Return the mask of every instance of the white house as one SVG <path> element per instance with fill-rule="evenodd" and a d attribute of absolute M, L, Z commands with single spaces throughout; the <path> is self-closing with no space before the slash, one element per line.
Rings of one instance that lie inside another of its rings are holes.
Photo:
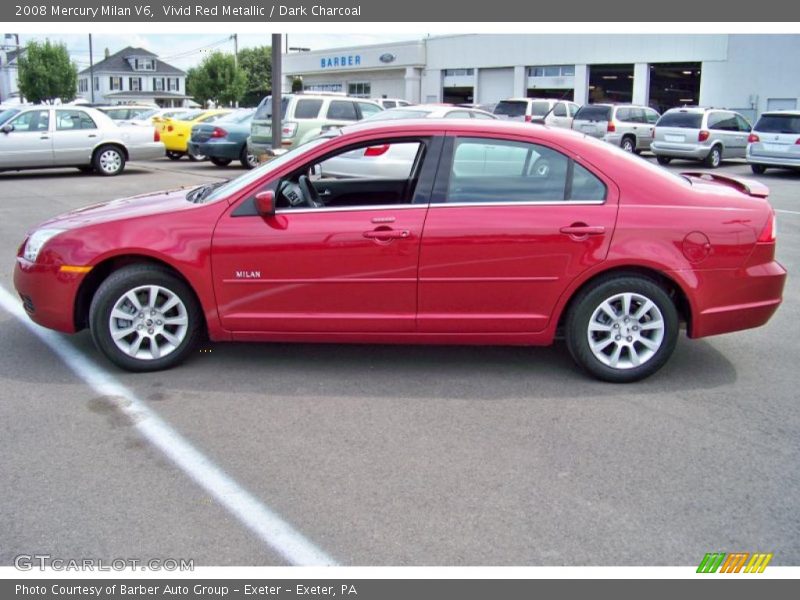
<path fill-rule="evenodd" d="M 17 59 L 19 55 L 24 52 L 24 48 L 19 50 L 14 42 L 14 34 L 5 34 L 3 37 L 3 43 L 0 47 L 0 104 L 16 104 L 20 102 L 18 83 Z"/>
<path fill-rule="evenodd" d="M 112 104 L 129 103 L 139 103 L 156 104 L 163 107 L 186 106 L 190 98 L 185 93 L 186 73 L 179 69 L 160 60 L 157 55 L 142 48 L 127 47 L 117 52 L 109 55 L 92 67 L 78 73 L 78 87 L 77 96 L 91 102 Z"/>

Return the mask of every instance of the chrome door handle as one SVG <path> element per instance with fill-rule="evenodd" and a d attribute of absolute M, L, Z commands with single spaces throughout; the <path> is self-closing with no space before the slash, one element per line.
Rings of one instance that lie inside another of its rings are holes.
<path fill-rule="evenodd" d="M 573 225 L 560 228 L 560 232 L 573 236 L 578 236 L 599 235 L 605 233 L 605 226 L 592 226 L 581 224 L 573 224 Z"/>
<path fill-rule="evenodd" d="M 380 240 L 403 239 L 410 237 L 410 230 L 378 229 L 375 230 L 372 230 L 363 232 L 363 237 L 370 239 Z"/>
<path fill-rule="evenodd" d="M 45 140 L 50 139 L 49 136 L 41 136 L 40 139 Z"/>
<path fill-rule="evenodd" d="M 91 138 L 95 138 L 98 136 L 95 134 L 89 134 L 88 137 Z"/>

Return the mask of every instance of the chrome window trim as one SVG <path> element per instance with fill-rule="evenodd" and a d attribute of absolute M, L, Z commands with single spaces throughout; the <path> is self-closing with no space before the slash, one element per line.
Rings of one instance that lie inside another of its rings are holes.
<path fill-rule="evenodd" d="M 482 207 L 488 207 L 543 206 L 606 205 L 606 200 L 561 201 L 499 202 L 474 202 L 452 203 L 414 204 L 386 205 L 374 205 L 347 207 L 295 208 L 283 208 L 276 210 L 276 215 L 341 212 L 388 210 L 402 210 L 426 208 Z"/>

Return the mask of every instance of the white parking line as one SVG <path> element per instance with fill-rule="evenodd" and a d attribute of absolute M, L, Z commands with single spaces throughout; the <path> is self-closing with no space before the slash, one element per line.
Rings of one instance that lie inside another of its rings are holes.
<path fill-rule="evenodd" d="M 779 209 L 773 209 L 778 213 L 782 213 L 789 214 L 800 215 L 800 211 L 795 211 Z"/>
<path fill-rule="evenodd" d="M 49 347 L 75 374 L 99 394 L 114 400 L 118 409 L 126 414 L 142 436 L 172 460 L 174 464 L 211 495 L 259 538 L 293 565 L 336 565 L 335 561 L 311 542 L 273 511 L 248 492 L 164 421 L 130 390 L 115 379 L 113 375 L 71 346 L 58 334 L 37 325 L 30 320 L 14 296 L 0 286 L 0 305 Z"/>

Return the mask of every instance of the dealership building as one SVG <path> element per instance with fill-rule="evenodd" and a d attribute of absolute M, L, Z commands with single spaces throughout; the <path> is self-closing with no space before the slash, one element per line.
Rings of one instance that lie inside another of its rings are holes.
<path fill-rule="evenodd" d="M 413 102 L 492 103 L 508 97 L 545 97 L 570 99 L 580 103 L 609 101 L 647 104 L 660 110 L 682 105 L 699 105 L 731 108 L 752 118 L 768 109 L 796 109 L 800 104 L 800 35 L 686 34 L 471 34 L 430 37 L 413 41 L 285 54 L 284 59 L 284 90 L 291 89 L 293 80 L 301 78 L 304 90 L 342 92 L 353 96 L 402 98 Z"/>

